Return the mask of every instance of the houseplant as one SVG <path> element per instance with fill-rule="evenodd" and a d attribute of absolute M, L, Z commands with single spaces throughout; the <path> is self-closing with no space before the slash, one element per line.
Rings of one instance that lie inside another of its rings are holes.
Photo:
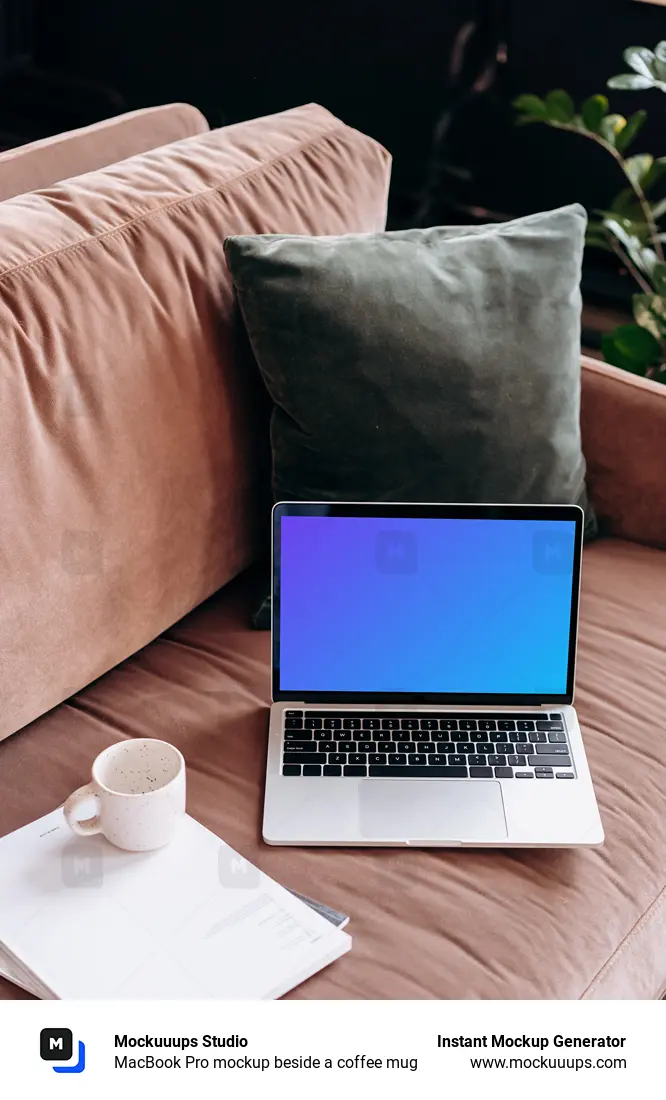
<path fill-rule="evenodd" d="M 666 384 L 666 228 L 662 221 L 666 215 L 666 199 L 655 199 L 655 188 L 661 178 L 666 176 L 666 156 L 655 157 L 647 153 L 627 154 L 645 122 L 646 113 L 642 108 L 628 118 L 610 111 L 607 96 L 600 94 L 591 96 L 577 110 L 571 97 L 565 90 L 552 90 L 543 98 L 530 94 L 521 95 L 514 102 L 520 125 L 540 123 L 586 137 L 601 146 L 614 160 L 624 179 L 624 186 L 605 209 L 596 211 L 590 219 L 587 238 L 587 245 L 615 253 L 634 280 L 637 289 L 632 298 L 634 322 L 620 326 L 603 337 L 602 348 L 605 359 L 614 365 Z M 628 90 L 656 89 L 666 92 L 666 41 L 662 41 L 652 50 L 642 47 L 628 47 L 623 57 L 630 70 L 608 80 L 608 88 Z"/>

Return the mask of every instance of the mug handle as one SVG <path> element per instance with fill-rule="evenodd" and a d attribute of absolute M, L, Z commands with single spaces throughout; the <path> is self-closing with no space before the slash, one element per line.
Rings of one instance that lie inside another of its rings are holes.
<path fill-rule="evenodd" d="M 95 784 L 91 782 L 72 793 L 63 806 L 63 810 L 66 822 L 74 833 L 80 836 L 90 836 L 101 832 L 101 825 L 99 813 L 100 807 L 99 795 Z M 76 812 L 83 802 L 95 799 L 97 812 L 93 817 L 82 820 L 77 816 Z"/>

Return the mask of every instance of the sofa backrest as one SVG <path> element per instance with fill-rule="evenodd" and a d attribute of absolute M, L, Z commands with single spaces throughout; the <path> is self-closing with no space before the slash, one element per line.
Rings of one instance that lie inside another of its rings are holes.
<path fill-rule="evenodd" d="M 104 167 L 134 155 L 209 130 L 208 124 L 201 112 L 189 104 L 174 103 L 126 113 L 89 126 L 70 131 L 7 150 L 0 154 L 0 201 L 37 189 L 48 187 L 59 181 Z"/>
<path fill-rule="evenodd" d="M 317 106 L 311 105 L 176 142 L 89 174 L 0 203 L 0 586 L 0 738 L 17 730 L 136 651 L 247 566 L 257 551 L 256 503 L 262 487 L 251 362 L 241 338 L 222 243 L 229 234 L 272 232 L 323 234 L 374 231 L 384 228 L 391 159 L 383 148 Z"/>

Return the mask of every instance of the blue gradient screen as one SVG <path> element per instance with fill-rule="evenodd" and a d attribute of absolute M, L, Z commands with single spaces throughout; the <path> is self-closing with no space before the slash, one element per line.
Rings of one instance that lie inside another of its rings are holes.
<path fill-rule="evenodd" d="M 495 519 L 299 516 L 281 516 L 279 658 L 281 691 L 546 695 L 566 694 L 576 534 L 574 521 Z"/>

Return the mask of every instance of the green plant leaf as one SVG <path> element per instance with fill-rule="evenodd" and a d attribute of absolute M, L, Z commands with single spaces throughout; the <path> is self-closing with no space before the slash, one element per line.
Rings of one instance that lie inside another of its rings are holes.
<path fill-rule="evenodd" d="M 657 311 L 659 313 L 666 309 L 666 294 L 666 263 L 662 262 L 656 263 L 652 273 L 652 278 L 653 286 L 657 296 L 662 296 L 663 309 L 658 306 Z"/>
<path fill-rule="evenodd" d="M 573 118 L 575 109 L 573 101 L 569 93 L 563 90 L 551 90 L 546 97 L 545 102 L 548 118 L 559 123 L 569 123 Z"/>
<path fill-rule="evenodd" d="M 594 95 L 587 99 L 583 104 L 581 110 L 582 119 L 587 129 L 593 132 L 598 132 L 601 122 L 608 110 L 608 101 L 606 97 L 602 95 Z"/>
<path fill-rule="evenodd" d="M 655 159 L 649 171 L 642 181 L 643 192 L 649 190 L 666 172 L 666 157 L 660 157 Z"/>
<path fill-rule="evenodd" d="M 637 205 L 636 211 L 639 220 L 634 220 L 631 216 L 619 214 L 612 210 L 598 210 L 594 211 L 602 218 L 604 225 L 628 246 L 630 237 L 633 245 L 637 247 L 650 242 L 650 227 L 642 218 L 641 208 Z M 622 238 L 615 228 L 607 223 L 615 223 L 625 232 Z"/>
<path fill-rule="evenodd" d="M 666 213 L 666 199 L 663 199 L 651 206 L 652 215 L 656 222 Z"/>
<path fill-rule="evenodd" d="M 654 81 L 651 77 L 647 77 L 634 73 L 624 73 L 610 78 L 607 83 L 608 87 L 615 90 L 641 90 L 650 88 L 654 86 Z"/>
<path fill-rule="evenodd" d="M 643 126 L 648 113 L 644 110 L 639 110 L 632 115 L 626 122 L 626 124 L 617 131 L 615 137 L 615 144 L 618 151 L 624 152 L 636 137 Z M 610 115 L 605 121 L 616 116 Z"/>
<path fill-rule="evenodd" d="M 635 294 L 632 299 L 633 312 L 636 323 L 651 334 L 661 345 L 666 335 L 666 299 L 660 294 Z"/>
<path fill-rule="evenodd" d="M 602 350 L 606 361 L 621 368 L 637 374 L 645 375 L 647 368 L 660 361 L 661 349 L 658 340 L 646 329 L 636 324 L 627 324 L 618 327 L 613 332 L 605 334 L 602 339 Z"/>
<path fill-rule="evenodd" d="M 513 101 L 513 105 L 516 110 L 534 118 L 544 120 L 548 117 L 548 113 L 545 102 L 538 96 L 530 94 L 524 94 L 519 96 Z"/>
<path fill-rule="evenodd" d="M 632 188 L 628 187 L 621 190 L 611 203 L 610 210 L 613 214 L 621 217 L 625 217 L 635 222 L 640 222 L 643 217 L 642 211 L 640 205 L 637 201 L 635 192 Z"/>
<path fill-rule="evenodd" d="M 639 154 L 625 160 L 624 167 L 627 174 L 633 183 L 642 186 L 654 164 L 654 159 L 652 155 L 648 154 Z"/>
<path fill-rule="evenodd" d="M 599 134 L 611 145 L 617 146 L 618 141 L 627 124 L 627 120 L 622 115 L 616 114 L 609 114 L 602 118 L 599 127 Z"/>
<path fill-rule="evenodd" d="M 623 53 L 623 57 L 628 66 L 638 74 L 650 78 L 653 76 L 653 64 L 655 60 L 655 54 L 646 47 L 640 46 L 632 46 L 625 49 Z"/>

